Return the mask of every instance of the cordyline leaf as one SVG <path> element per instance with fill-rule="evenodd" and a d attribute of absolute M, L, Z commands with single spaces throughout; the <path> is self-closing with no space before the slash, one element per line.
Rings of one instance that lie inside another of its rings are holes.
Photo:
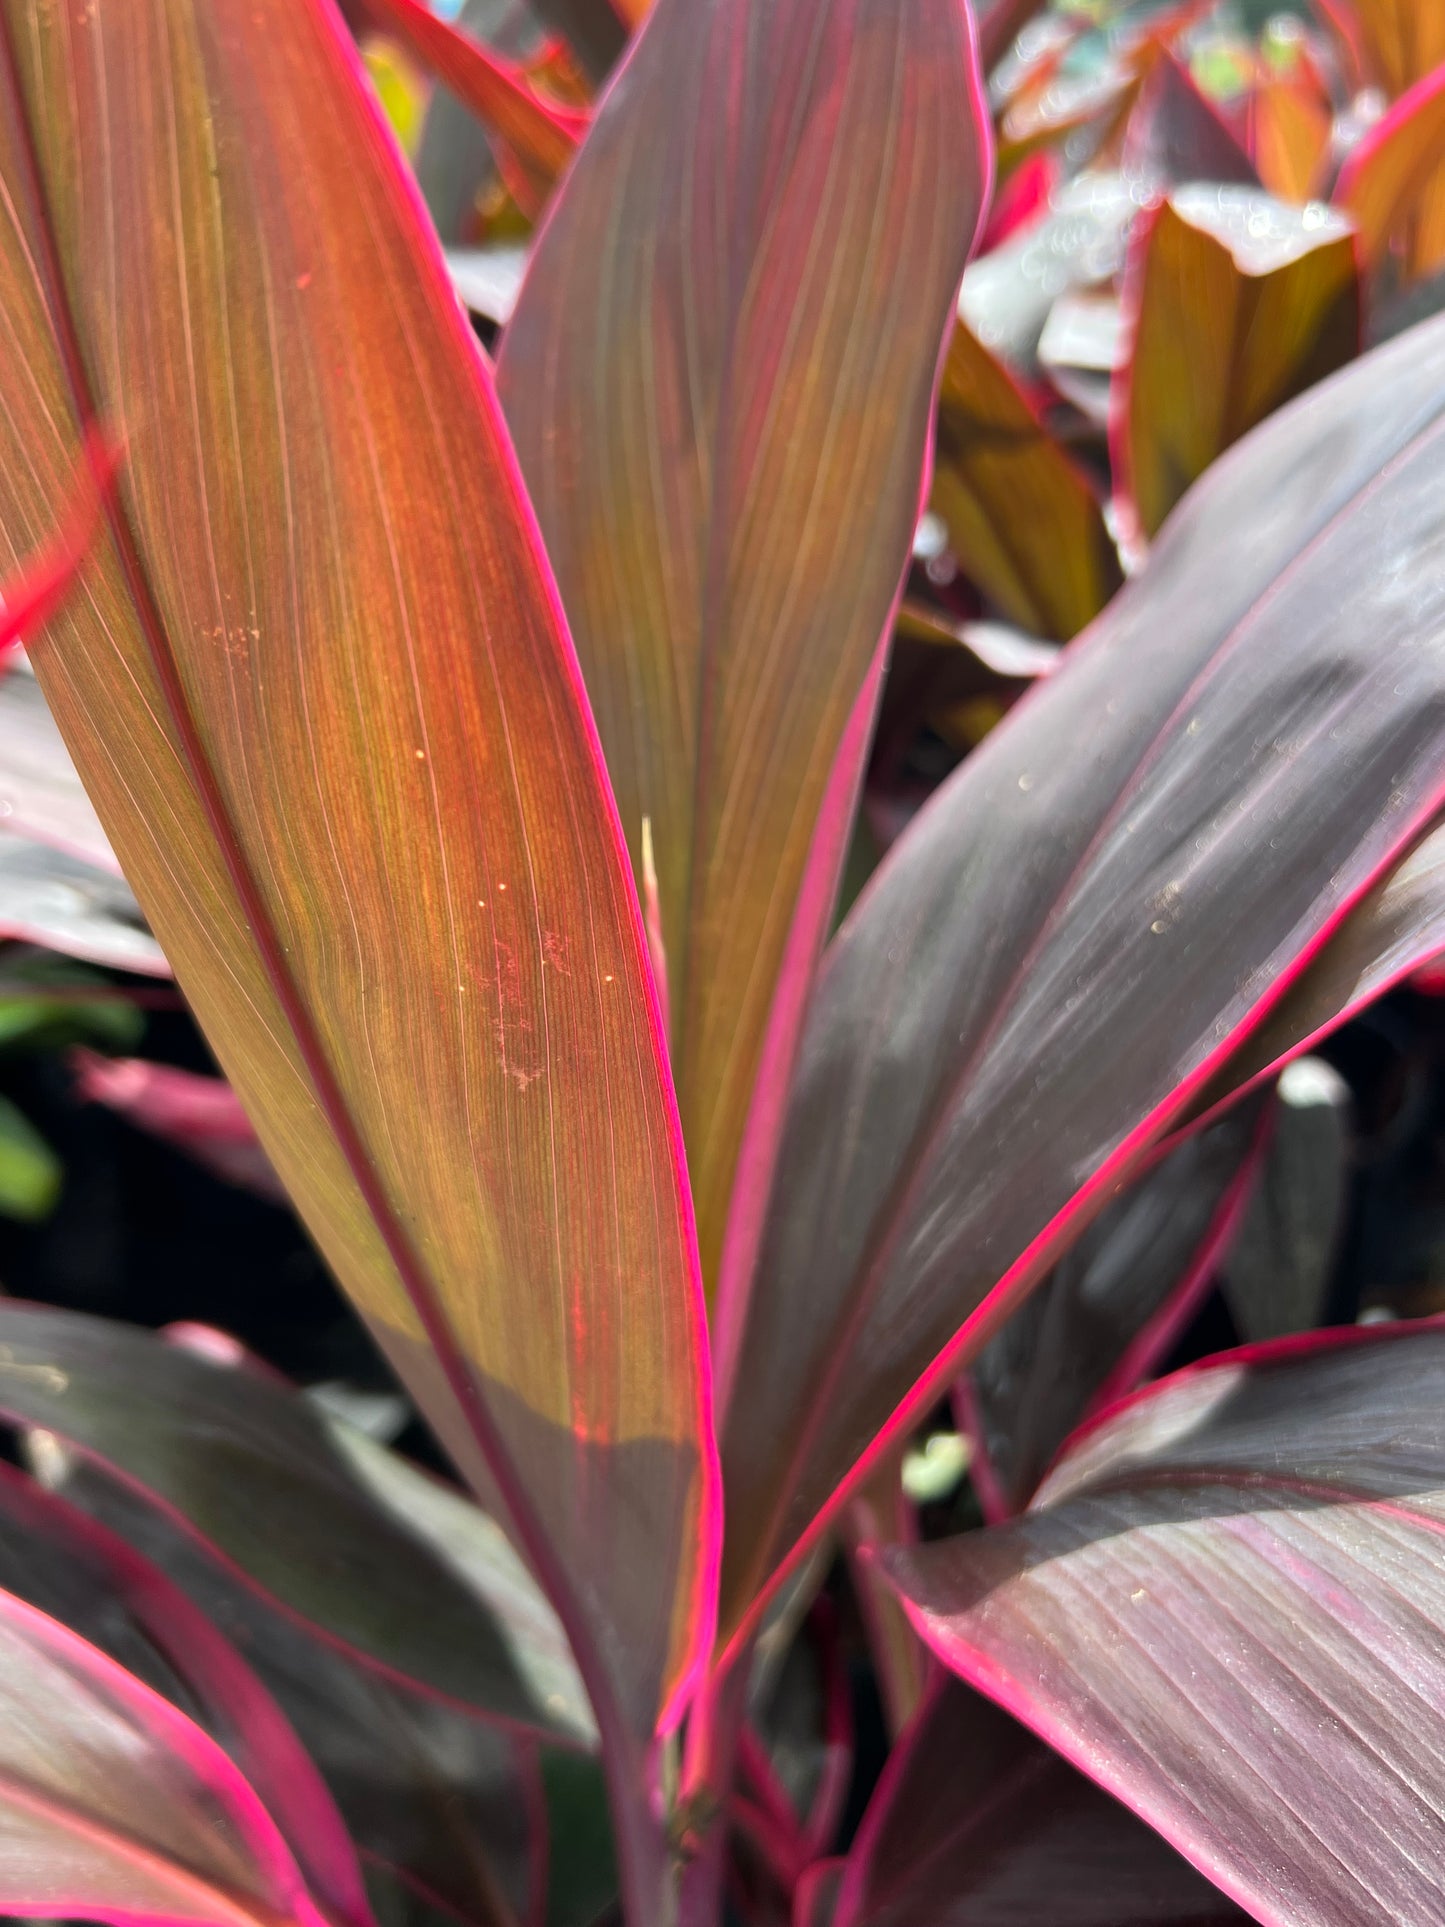
<path fill-rule="evenodd" d="M 816 1862 L 804 1872 L 795 1890 L 791 1927 L 831 1927 L 835 1920 L 836 1908 L 847 1864 L 841 1857 Z"/>
<path fill-rule="evenodd" d="M 1139 100 L 1130 117 L 1122 164 L 1129 177 L 1155 191 L 1193 183 L 1232 184 L 1257 190 L 1260 181 L 1247 151 L 1215 107 L 1200 90 L 1187 69 L 1165 47 L 1153 50 Z"/>
<path fill-rule="evenodd" d="M 143 1493 L 204 1542 L 234 1573 L 317 1634 L 342 1646 L 359 1662 L 488 1717 L 562 1740 L 585 1741 L 591 1724 L 559 1628 L 495 1526 L 460 1498 L 402 1466 L 381 1448 L 364 1446 L 281 1380 L 226 1368 L 134 1327 L 5 1300 L 0 1303 L 0 1411 L 16 1422 L 54 1433 Z M 427 1524 L 427 1495 L 447 1506 L 455 1549 L 444 1549 Z M 375 1490 L 388 1473 L 403 1482 L 410 1515 Z"/>
<path fill-rule="evenodd" d="M 1445 165 L 1440 148 L 1445 134 L 1445 68 L 1443 64 L 1418 81 L 1370 128 L 1345 161 L 1335 187 L 1334 200 L 1351 215 L 1357 227 L 1361 257 L 1367 269 L 1379 269 L 1394 241 L 1402 242 L 1404 273 L 1413 277 L 1430 275 L 1445 262 Z"/>
<path fill-rule="evenodd" d="M 955 1679 L 941 1680 L 885 1768 L 845 1867 L 833 1927 L 1217 1927 L 1247 1918 L 1152 1831 L 1014 1720 Z"/>
<path fill-rule="evenodd" d="M 930 1660 L 871 1555 L 884 1545 L 915 1543 L 918 1533 L 916 1510 L 903 1491 L 900 1454 L 884 1459 L 854 1498 L 840 1524 L 849 1563 L 849 1575 L 868 1641 L 868 1647 L 890 1735 L 895 1740 L 916 1712 L 923 1696 Z"/>
<path fill-rule="evenodd" d="M 641 889 L 643 818 L 651 822 L 668 977 L 672 1051 L 709 1292 L 723 1267 L 742 1287 L 806 990 L 830 914 L 890 619 L 916 525 L 940 341 L 986 192 L 989 138 L 968 19 L 961 0 L 657 0 L 541 233 L 499 354 L 498 386 L 572 625 Z M 737 1175 L 730 1254 L 722 1246 Z"/>
<path fill-rule="evenodd" d="M 1319 207 L 1295 208 L 1253 191 L 1195 186 L 1180 189 L 1136 230 L 1125 288 L 1134 349 L 1121 375 L 1111 428 L 1115 478 L 1132 524 L 1152 537 L 1181 497 L 1221 452 L 1281 404 L 1353 358 L 1360 342 L 1359 288 L 1349 222 Z"/>
<path fill-rule="evenodd" d="M 602 1721 L 619 1736 L 674 1716 L 709 1628 L 715 1506 L 700 1296 L 676 1122 L 636 908 L 585 697 L 485 370 L 348 40 L 321 0 L 152 0 L 78 17 L 9 0 L 0 10 L 0 282 L 5 320 L 0 525 L 15 544 L 40 522 L 84 422 L 99 414 L 126 426 L 124 496 L 81 598 L 31 655 L 115 849 L 220 1061 L 329 1262 L 467 1476 L 501 1490 L 512 1526 L 568 1627 Z"/>
<path fill-rule="evenodd" d="M 0 1579 L 5 1589 L 83 1637 L 123 1668 L 196 1719 L 233 1760 L 304 1870 L 311 1892 L 341 1922 L 368 1924 L 370 1917 L 353 1848 L 314 1765 L 252 1672 L 207 1618 L 169 1580 L 105 1528 L 9 1467 L 0 1465 Z"/>
<path fill-rule="evenodd" d="M 508 182 L 526 212 L 536 213 L 570 161 L 587 126 L 587 113 L 549 101 L 536 91 L 524 71 L 432 12 L 424 0 L 366 0 L 367 7 L 500 139 L 517 164 L 508 171 Z"/>
<path fill-rule="evenodd" d="M 1432 0 L 1318 0 L 1319 10 L 1341 32 L 1352 51 L 1364 82 L 1381 87 L 1391 97 L 1401 95 L 1415 82 L 1445 60 L 1445 15 Z"/>
<path fill-rule="evenodd" d="M 747 1391 L 726 1431 L 725 1625 L 736 1627 L 847 1495 L 1117 1188 L 1440 803 L 1445 772 L 1445 323 L 1438 322 L 1377 351 L 1281 414 L 1216 464 L 1162 534 L 1148 566 L 931 800 L 886 858 L 834 942 L 810 1012 L 737 1380 Z"/>
<path fill-rule="evenodd" d="M 38 1470 L 73 1503 L 141 1553 L 185 1594 L 181 1603 L 221 1630 L 280 1706 L 328 1785 L 358 1845 L 381 1925 L 415 1919 L 419 1906 L 444 1918 L 503 1927 L 532 1916 L 541 1820 L 535 1760 L 529 1743 L 390 1682 L 337 1647 L 323 1642 L 230 1574 L 192 1535 L 100 1471 L 48 1446 L 37 1452 Z"/>
<path fill-rule="evenodd" d="M 1249 151 L 1263 185 L 1269 193 L 1287 201 L 1306 201 L 1317 188 L 1327 160 L 1331 126 L 1330 100 L 1311 67 L 1301 62 L 1293 73 L 1281 74 L 1266 72 L 1253 84 L 1248 101 Z"/>
<path fill-rule="evenodd" d="M 1266 1106 L 1239 1107 L 1208 1131 L 1189 1137 L 1104 1211 L 979 1355 L 968 1375 L 966 1404 L 975 1450 L 971 1476 L 992 1517 L 1006 1517 L 1022 1508 L 1062 1443 L 1095 1405 L 1133 1390 L 1172 1346 L 1208 1289 L 1244 1217 L 1269 1147 Z"/>
<path fill-rule="evenodd" d="M 1445 1835 L 1445 1766 L 1437 1743 L 1445 1606 L 1439 1546 L 1445 1511 L 1445 1442 L 1440 1403 L 1445 1331 L 1435 1324 L 1389 1332 L 1317 1334 L 1220 1356 L 1147 1390 L 1080 1434 L 1019 1522 L 884 1559 L 920 1631 L 940 1656 L 1134 1810 L 1261 1922 L 1300 1927 L 1427 1920 L 1438 1909 L 1440 1856 Z"/>
<path fill-rule="evenodd" d="M 1324 1037 L 1445 950 L 1445 826 L 1432 826 L 1358 903 L 1273 1008 L 1202 1089 L 1191 1107 L 1190 1118 L 1206 1117 Z"/>
<path fill-rule="evenodd" d="M 1096 615 L 1123 580 L 1118 557 L 1093 490 L 1046 430 L 1004 367 L 979 341 L 963 320 L 954 324 L 940 388 L 931 506 L 947 527 L 952 548 L 963 571 L 1008 620 L 1047 638 L 1066 641 Z"/>
<path fill-rule="evenodd" d="M 9 1593 L 0 1592 L 0 1904 L 8 1914 L 81 1917 L 128 1927 L 323 1927 L 325 1917 L 308 1896 L 293 1858 L 258 1799 L 221 1749 L 170 1703 L 65 1627 Z"/>

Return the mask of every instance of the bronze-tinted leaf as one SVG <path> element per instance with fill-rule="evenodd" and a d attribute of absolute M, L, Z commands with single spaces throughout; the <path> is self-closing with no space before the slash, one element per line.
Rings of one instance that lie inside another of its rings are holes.
<path fill-rule="evenodd" d="M 1427 277 L 1445 264 L 1445 164 L 1440 147 L 1445 135 L 1445 68 L 1443 64 L 1416 83 L 1370 128 L 1347 158 L 1335 187 L 1334 200 L 1352 216 L 1358 230 L 1361 255 L 1367 267 L 1377 270 L 1396 245 L 1406 277 Z"/>
<path fill-rule="evenodd" d="M 619 1736 L 675 1712 L 710 1621 L 713 1481 L 700 1294 L 676 1120 L 636 907 L 585 697 L 484 366 L 339 21 L 319 0 L 147 0 L 80 14 L 9 0 L 0 9 L 0 517 L 5 553 L 31 545 L 92 415 L 124 427 L 128 459 L 103 550 L 31 656 L 108 835 L 215 1050 L 327 1258 L 468 1476 L 500 1486 L 514 1528 L 571 1630 L 603 1718 Z"/>
<path fill-rule="evenodd" d="M 1006 370 L 961 319 L 955 324 L 945 361 L 939 400 L 932 506 L 947 528 L 951 546 L 963 571 L 1008 620 L 1049 639 L 1066 641 L 1096 615 L 1122 580 L 1117 552 L 1105 528 L 1098 496 L 1038 419 Z"/>
<path fill-rule="evenodd" d="M 657 1 L 605 101 L 540 237 L 499 354 L 498 384 L 579 649 L 641 889 L 643 819 L 651 823 L 667 968 L 672 1050 L 709 1291 L 715 1288 L 749 1109 L 759 1107 L 740 1193 L 744 1215 L 764 1180 L 804 996 L 829 915 L 872 702 L 871 678 L 915 531 L 939 346 L 986 190 L 988 136 L 967 21 L 956 0 Z M 748 1236 L 728 1267 L 746 1279 Z"/>
<path fill-rule="evenodd" d="M 1222 452 L 1279 405 L 1348 361 L 1359 351 L 1359 291 L 1349 222 L 1319 207 L 1299 209 L 1246 190 L 1197 187 L 1178 189 L 1137 234 L 1127 282 L 1134 341 L 1116 410 L 1113 434 L 1116 480 L 1138 529 L 1152 537 L 1187 489 Z"/>

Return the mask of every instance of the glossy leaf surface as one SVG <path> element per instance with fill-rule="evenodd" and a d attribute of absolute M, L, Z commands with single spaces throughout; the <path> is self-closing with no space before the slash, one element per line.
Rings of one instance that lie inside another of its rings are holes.
<path fill-rule="evenodd" d="M 1006 619 L 1048 639 L 1066 641 L 1096 615 L 1122 580 L 1118 557 L 1093 490 L 1042 425 L 1009 374 L 961 320 L 955 324 L 945 360 L 939 399 L 935 468 L 930 504 L 945 524 L 959 566 Z"/>
<path fill-rule="evenodd" d="M 1007 1514 L 1022 1508 L 1060 1446 L 1098 1400 L 1132 1391 L 1169 1347 L 1212 1279 L 1232 1236 L 1239 1230 L 1265 1148 L 1260 1106 L 1238 1108 L 1210 1130 L 1190 1137 L 1105 1209 L 1043 1283 L 1021 1304 L 999 1334 L 983 1349 L 969 1374 L 969 1415 L 975 1419 L 975 1485 L 989 1492 L 994 1510 Z"/>
<path fill-rule="evenodd" d="M 118 1925 L 166 1923 L 179 1927 L 320 1927 L 324 1919 L 306 1893 L 293 1859 L 253 1793 L 220 1749 L 174 1707 L 81 1638 L 9 1593 L 0 1593 L 0 1902 L 10 1914 L 82 1917 Z"/>
<path fill-rule="evenodd" d="M 1195 1116 L 1207 1113 L 1328 1034 L 1445 949 L 1445 825 L 1428 829 L 1354 908 L 1272 1010 L 1203 1089 L 1191 1110 Z"/>
<path fill-rule="evenodd" d="M 834 1927 L 1215 1927 L 1247 1918 L 1144 1824 L 1005 1713 L 955 1679 L 941 1682 L 886 1767 L 846 1865 Z"/>
<path fill-rule="evenodd" d="M 1129 1805 L 1262 1922 L 1370 1926 L 1432 1917 L 1445 1832 L 1445 1774 L 1432 1710 L 1445 1687 L 1445 1590 L 1438 1550 L 1445 1511 L 1445 1436 L 1440 1401 L 1445 1335 L 1438 1325 L 1377 1334 L 1328 1334 L 1224 1355 L 1147 1391 L 1077 1438 L 1020 1522 L 887 1558 L 920 1630 L 940 1655 Z"/>
<path fill-rule="evenodd" d="M 723 1441 L 728 1498 L 724 1617 L 733 1626 L 868 1468 L 1045 1270 L 1439 804 L 1445 777 L 1445 324 L 1432 324 L 1358 362 L 1224 456 L 1171 520 L 1146 567 L 926 806 L 881 866 L 835 940 L 810 1013 L 736 1385 L 747 1388 Z"/>
<path fill-rule="evenodd" d="M 53 1432 L 152 1498 L 274 1603 L 387 1676 L 397 1676 L 485 1715 L 574 1741 L 587 1738 L 591 1723 L 555 1620 L 493 1523 L 419 1473 L 395 1472 L 409 1496 L 409 1516 L 376 1497 L 371 1485 L 386 1477 L 389 1453 L 356 1443 L 280 1380 L 221 1367 L 139 1329 L 7 1300 L 0 1304 L 0 1408 L 13 1421 Z M 444 1556 L 424 1524 L 427 1490 L 439 1494 L 458 1550 Z"/>
<path fill-rule="evenodd" d="M 370 1919 L 354 1850 L 312 1762 L 254 1675 L 207 1617 L 158 1571 L 93 1520 L 7 1466 L 0 1469 L 0 1585 L 97 1647 L 113 1661 L 195 1719 L 230 1756 L 286 1840 L 316 1897 L 342 1921 L 364 1926 Z"/>
<path fill-rule="evenodd" d="M 657 0 L 538 239 L 498 360 L 498 385 L 576 639 L 641 889 L 643 819 L 650 823 L 666 952 L 672 1052 L 709 1291 L 718 1281 L 730 1196 L 756 1085 L 760 1118 L 742 1205 L 764 1176 L 807 983 L 830 913 L 880 654 L 918 516 L 932 393 L 941 341 L 986 189 L 988 139 L 966 13 L 959 0 L 811 0 L 783 7 L 754 0 Z"/>
<path fill-rule="evenodd" d="M 708 1630 L 712 1492 L 700 1298 L 675 1116 L 631 885 L 577 671 L 484 367 L 338 20 L 315 0 L 157 0 L 79 17 L 14 1 L 0 11 L 0 290 L 5 318 L 0 525 L 17 545 L 39 525 L 90 413 L 124 424 L 128 461 L 106 549 L 32 658 L 107 832 L 208 1037 L 327 1259 L 468 1476 L 496 1481 L 617 1730 L 646 1729 L 675 1703 Z"/>
<path fill-rule="evenodd" d="M 1341 169 L 1333 197 L 1356 221 L 1362 258 L 1370 269 L 1379 269 L 1395 241 L 1399 243 L 1406 276 L 1427 276 L 1445 264 L 1445 168 L 1441 144 L 1445 137 L 1445 66 L 1439 67 L 1415 84 L 1366 132 Z"/>
<path fill-rule="evenodd" d="M 1116 474 L 1143 534 L 1153 536 L 1185 491 L 1223 451 L 1282 403 L 1350 360 L 1359 347 L 1359 293 L 1350 224 L 1318 207 L 1298 209 L 1248 190 L 1189 187 L 1177 190 L 1139 230 L 1126 286 L 1134 345 L 1125 372 L 1112 435 Z"/>

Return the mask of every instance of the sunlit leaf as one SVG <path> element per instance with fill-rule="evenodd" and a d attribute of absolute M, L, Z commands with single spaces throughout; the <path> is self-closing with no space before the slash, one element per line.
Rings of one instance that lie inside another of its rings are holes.
<path fill-rule="evenodd" d="M 675 1116 L 635 902 L 575 664 L 482 361 L 339 20 L 317 0 L 147 0 L 79 15 L 9 0 L 0 11 L 0 268 L 6 351 L 0 369 L 0 521 L 8 554 L 38 539 L 92 417 L 123 424 L 128 446 L 120 499 L 81 592 L 30 653 L 124 869 L 222 1064 L 327 1259 L 468 1477 L 503 1494 L 510 1522 L 571 1630 L 593 1692 L 618 1738 L 675 1714 L 709 1624 L 713 1494 L 700 1296 Z"/>
<path fill-rule="evenodd" d="M 1445 324 L 1437 322 L 1380 349 L 1277 416 L 1218 462 L 1171 519 L 1145 568 L 923 809 L 877 871 L 834 942 L 809 1016 L 746 1334 L 730 1377 L 724 1446 L 728 1500 L 723 1619 L 736 1628 L 840 1504 L 1141 1161 L 1236 1045 L 1440 806 L 1445 779 Z"/>
<path fill-rule="evenodd" d="M 1399 245 L 1404 272 L 1410 277 L 1426 277 L 1445 264 L 1445 160 L 1440 147 L 1445 136 L 1445 68 L 1444 64 L 1423 77 L 1372 126 L 1348 156 L 1335 187 L 1334 200 L 1350 214 L 1357 227 L 1362 257 L 1367 267 L 1378 270 L 1394 243 Z"/>
<path fill-rule="evenodd" d="M 885 1557 L 919 1629 L 941 1657 L 1137 1813 L 1262 1922 L 1314 1927 L 1346 1921 L 1370 1927 L 1428 1919 L 1436 1908 L 1445 1816 L 1445 1771 L 1434 1710 L 1445 1690 L 1445 1588 L 1438 1548 L 1445 1515 L 1444 1332 L 1437 1324 L 1376 1334 L 1322 1334 L 1224 1355 L 1146 1391 L 1078 1438 L 1017 1523 Z"/>
<path fill-rule="evenodd" d="M 1360 335 L 1359 293 L 1350 223 L 1321 207 L 1295 208 L 1250 191 L 1192 187 L 1177 190 L 1136 235 L 1126 298 L 1134 338 L 1113 425 L 1116 480 L 1144 534 L 1153 536 L 1187 489 L 1223 451 L 1274 409 L 1356 355 Z"/>
<path fill-rule="evenodd" d="M 808 0 L 784 8 L 752 0 L 657 0 L 540 235 L 498 358 L 498 384 L 579 649 L 641 889 L 643 818 L 651 822 L 667 968 L 672 1052 L 709 1291 L 724 1265 L 743 1282 L 807 984 L 831 909 L 889 621 L 916 525 L 939 345 L 985 194 L 988 136 L 966 20 L 955 0 Z"/>

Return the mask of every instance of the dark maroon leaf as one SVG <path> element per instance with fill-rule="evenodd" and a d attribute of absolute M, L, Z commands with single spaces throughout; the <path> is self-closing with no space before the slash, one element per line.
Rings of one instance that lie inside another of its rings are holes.
<path fill-rule="evenodd" d="M 591 1717 L 556 1620 L 494 1523 L 465 1500 L 334 1422 L 279 1380 L 222 1367 L 134 1328 L 40 1306 L 0 1303 L 0 1411 L 16 1422 L 56 1434 L 149 1496 L 271 1602 L 372 1669 L 487 1717 L 577 1745 L 590 1739 Z"/>
<path fill-rule="evenodd" d="M 1445 756 L 1445 324 L 1431 323 L 1365 358 L 1273 417 L 1216 464 L 1171 519 L 1147 566 L 935 796 L 883 862 L 834 942 L 810 1011 L 745 1334 L 718 1360 L 726 1399 L 724 1625 L 734 1631 L 851 1489 L 1113 1193 L 1442 802 Z"/>
<path fill-rule="evenodd" d="M 1142 1392 L 1077 1436 L 1024 1517 L 1010 1525 L 883 1557 L 919 1629 L 940 1657 L 1139 1814 L 1263 1923 L 1286 1927 L 1391 1927 L 1438 1918 L 1445 1847 L 1445 1758 L 1437 1714 L 1445 1692 L 1445 1401 L 1445 1326 L 1434 1322 L 1384 1331 L 1317 1334 L 1223 1355 Z"/>
<path fill-rule="evenodd" d="M 1108 1207 L 981 1353 L 969 1373 L 966 1406 L 975 1443 L 974 1482 L 995 1516 L 1008 1516 L 1024 1505 L 1060 1446 L 1096 1402 L 1133 1390 L 1167 1349 L 1211 1282 L 1242 1219 L 1266 1145 L 1263 1108 L 1258 1104 L 1235 1111 L 1209 1130 L 1187 1139 Z"/>
<path fill-rule="evenodd" d="M 834 1927 L 1216 1927 L 1247 1917 L 1150 1829 L 1012 1718 L 955 1679 L 940 1682 L 893 1755 L 864 1819 L 842 1881 Z"/>

